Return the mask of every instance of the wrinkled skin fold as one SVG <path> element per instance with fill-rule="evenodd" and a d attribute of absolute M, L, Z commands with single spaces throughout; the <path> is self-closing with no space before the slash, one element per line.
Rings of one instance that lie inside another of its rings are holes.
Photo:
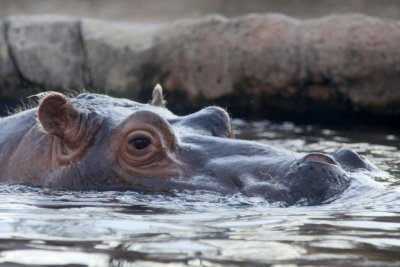
<path fill-rule="evenodd" d="M 0 121 L 0 162 L 2 169 L 0 180 L 4 183 L 18 183 L 64 190 L 128 190 L 158 192 L 164 192 L 172 190 L 208 190 L 228 194 L 240 192 L 252 196 L 264 196 L 268 202 L 281 201 L 291 205 L 301 201 L 314 205 L 322 203 L 339 195 L 349 186 L 351 173 L 360 170 L 378 170 L 368 160 L 348 149 L 342 149 L 331 155 L 319 153 L 300 154 L 254 142 L 234 139 L 229 116 L 226 111 L 218 107 L 208 107 L 187 116 L 178 116 L 170 112 L 165 106 L 161 87 L 157 86 L 154 90 L 152 99 L 149 104 L 143 104 L 125 99 L 118 99 L 103 95 L 85 93 L 71 99 L 59 93 L 48 93 L 42 98 L 38 107 L 5 118 Z"/>

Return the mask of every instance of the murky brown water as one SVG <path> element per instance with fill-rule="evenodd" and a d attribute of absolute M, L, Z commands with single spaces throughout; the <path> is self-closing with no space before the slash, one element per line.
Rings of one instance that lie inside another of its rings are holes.
<path fill-rule="evenodd" d="M 375 129 L 329 129 L 313 126 L 266 122 L 247 123 L 236 119 L 237 137 L 252 139 L 297 151 L 315 151 L 332 152 L 344 145 L 368 157 L 385 172 L 373 176 L 361 173 L 344 194 L 334 202 L 316 207 L 281 207 L 277 204 L 268 204 L 263 198 L 251 198 L 240 195 L 226 196 L 208 192 L 180 193 L 165 195 L 144 195 L 135 193 L 107 192 L 61 192 L 17 186 L 0 186 L 0 263 L 28 265 L 136 266 L 400 266 L 400 135 L 390 131 L 379 131 Z"/>

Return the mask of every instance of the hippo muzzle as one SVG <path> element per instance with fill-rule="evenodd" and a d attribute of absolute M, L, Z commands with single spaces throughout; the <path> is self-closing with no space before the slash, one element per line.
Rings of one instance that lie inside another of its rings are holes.
<path fill-rule="evenodd" d="M 325 154 L 317 153 L 310 153 L 303 157 L 292 165 L 290 173 L 282 181 L 290 190 L 290 194 L 295 202 L 298 202 L 304 200 L 310 205 L 318 204 L 342 193 L 350 185 L 349 175 L 333 157 Z"/>

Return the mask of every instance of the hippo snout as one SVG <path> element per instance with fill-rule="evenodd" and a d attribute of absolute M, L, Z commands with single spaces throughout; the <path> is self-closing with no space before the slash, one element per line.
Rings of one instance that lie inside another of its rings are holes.
<path fill-rule="evenodd" d="M 290 188 L 290 192 L 295 202 L 302 200 L 306 200 L 309 205 L 314 205 L 325 201 L 334 196 L 341 194 L 349 185 L 349 179 L 348 175 L 334 158 L 329 155 L 318 153 L 311 153 L 306 155 L 296 162 L 292 167 L 286 180 L 285 178 L 286 185 Z"/>

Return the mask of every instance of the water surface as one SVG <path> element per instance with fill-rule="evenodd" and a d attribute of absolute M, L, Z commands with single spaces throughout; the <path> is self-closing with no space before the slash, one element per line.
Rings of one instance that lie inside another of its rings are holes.
<path fill-rule="evenodd" d="M 280 203 L 268 203 L 261 197 L 247 197 L 239 194 L 228 196 L 207 192 L 180 192 L 164 195 L 139 194 L 134 192 L 62 192 L 18 186 L 0 186 L 0 263 L 15 266 L 49 265 L 56 266 L 230 266 L 400 266 L 400 159 L 399 134 L 388 130 L 380 131 L 374 128 L 336 129 L 307 125 L 296 125 L 290 122 L 274 123 L 266 121 L 249 123 L 235 119 L 236 136 L 303 152 L 316 151 L 330 153 L 345 145 L 366 156 L 384 171 L 377 174 L 360 173 L 351 186 L 341 197 L 327 204 L 311 207 L 303 206 L 285 207 Z"/>

